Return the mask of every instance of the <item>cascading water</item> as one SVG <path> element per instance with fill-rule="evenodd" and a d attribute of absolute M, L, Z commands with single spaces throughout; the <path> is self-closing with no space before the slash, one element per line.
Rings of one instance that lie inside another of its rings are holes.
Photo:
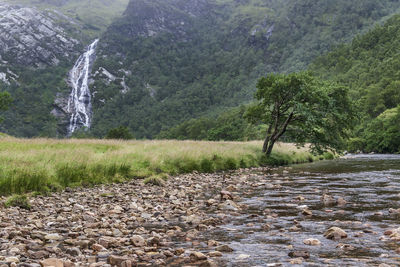
<path fill-rule="evenodd" d="M 90 128 L 91 124 L 92 107 L 91 100 L 91 95 L 88 84 L 89 80 L 91 66 L 95 58 L 95 51 L 99 40 L 97 38 L 90 46 L 89 44 L 87 51 L 79 57 L 69 75 L 69 82 L 72 88 L 71 94 L 70 94 L 68 102 L 68 111 L 71 115 L 68 130 L 68 137 L 78 129 L 82 127 Z"/>

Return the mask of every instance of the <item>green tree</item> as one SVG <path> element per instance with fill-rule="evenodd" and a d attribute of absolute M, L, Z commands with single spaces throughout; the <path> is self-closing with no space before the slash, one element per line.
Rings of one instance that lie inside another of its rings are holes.
<path fill-rule="evenodd" d="M 361 149 L 366 152 L 391 153 L 398 153 L 400 150 L 400 104 L 397 108 L 389 109 L 381 114 L 376 118 L 367 124 L 364 130 L 364 135 L 365 139 L 363 143 L 365 146 Z"/>
<path fill-rule="evenodd" d="M 7 110 L 12 101 L 12 99 L 9 93 L 7 92 L 0 92 L 0 111 L 4 111 Z M 0 121 L 2 121 L 2 117 L 0 117 Z"/>
<path fill-rule="evenodd" d="M 133 135 L 132 134 L 127 127 L 121 126 L 110 130 L 107 134 L 105 138 L 108 139 L 122 139 L 126 140 L 133 139 Z"/>
<path fill-rule="evenodd" d="M 257 87 L 257 91 L 255 95 L 257 102 L 248 108 L 246 115 L 247 119 L 252 123 L 259 123 L 260 121 L 268 125 L 262 151 L 269 157 L 275 144 L 282 135 L 288 135 L 289 139 L 301 145 L 307 142 L 311 144 L 313 150 L 321 152 L 327 149 L 339 149 L 343 146 L 345 137 L 347 139 L 347 129 L 351 128 L 354 117 L 348 94 L 347 88 L 336 84 L 332 84 L 324 83 L 317 79 L 307 72 L 287 74 L 271 74 L 258 80 Z"/>

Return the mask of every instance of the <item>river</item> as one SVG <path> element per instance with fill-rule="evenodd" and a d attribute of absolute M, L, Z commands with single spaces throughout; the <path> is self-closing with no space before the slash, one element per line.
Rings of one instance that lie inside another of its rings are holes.
<path fill-rule="evenodd" d="M 253 178 L 253 189 L 243 188 L 241 200 L 237 203 L 247 207 L 236 214 L 230 215 L 229 223 L 219 226 L 207 234 L 206 238 L 215 239 L 233 248 L 234 252 L 224 255 L 219 264 L 229 266 L 290 266 L 294 263 L 305 266 L 378 266 L 383 263 L 392 266 L 400 266 L 400 244 L 383 233 L 388 230 L 398 228 L 400 224 L 400 210 L 395 211 L 400 207 L 400 155 L 350 155 L 346 157 L 331 161 L 324 161 L 276 169 L 268 173 L 261 174 L 256 172 L 249 176 L 251 182 Z M 333 226 L 341 227 L 349 237 L 336 241 L 327 239 L 323 235 L 326 230 Z M 291 252 L 307 250 L 311 256 L 307 259 L 295 260 L 287 255 Z M 336 201 L 342 197 L 341 203 L 322 203 L 322 194 L 333 197 Z M 322 244 L 315 246 L 304 245 L 303 241 L 310 238 L 318 239 Z M 306 207 L 312 212 L 312 216 L 305 216 L 302 212 Z"/>

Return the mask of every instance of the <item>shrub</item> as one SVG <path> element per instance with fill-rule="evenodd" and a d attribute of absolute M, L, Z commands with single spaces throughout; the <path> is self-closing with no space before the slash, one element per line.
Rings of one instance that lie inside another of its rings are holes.
<path fill-rule="evenodd" d="M 214 171 L 214 167 L 212 161 L 210 159 L 204 158 L 200 161 L 200 169 L 202 172 L 209 173 Z"/>
<path fill-rule="evenodd" d="M 123 126 L 120 126 L 120 127 L 112 129 L 108 132 L 105 138 L 108 139 L 116 139 L 129 140 L 134 138 L 132 134 L 128 128 Z"/>
<path fill-rule="evenodd" d="M 13 196 L 12 196 L 6 200 L 5 205 L 7 208 L 10 207 L 18 207 L 29 210 L 31 209 L 31 207 L 29 203 L 29 200 L 26 195 L 15 195 Z"/>
<path fill-rule="evenodd" d="M 366 143 L 365 139 L 357 137 L 353 138 L 350 138 L 347 144 L 347 150 L 350 152 L 355 153 L 353 152 L 364 151 L 365 149 Z"/>

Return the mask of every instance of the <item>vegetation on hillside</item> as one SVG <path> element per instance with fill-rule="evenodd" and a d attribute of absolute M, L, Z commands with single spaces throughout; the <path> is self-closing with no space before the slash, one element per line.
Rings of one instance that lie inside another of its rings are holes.
<path fill-rule="evenodd" d="M 1 92 L 0 90 L 0 111 L 6 111 L 9 107 L 12 101 L 12 99 L 9 93 L 7 92 Z M 0 115 L 0 123 L 3 119 Z"/>
<path fill-rule="evenodd" d="M 20 137 L 35 137 L 39 136 L 54 137 L 58 137 L 57 124 L 56 118 L 50 113 L 54 106 L 54 99 L 57 93 L 68 94 L 70 90 L 65 80 L 68 74 L 69 66 L 65 61 L 58 66 L 54 67 L 34 70 L 35 69 L 25 69 L 21 67 L 15 72 L 20 73 L 19 80 L 19 84 L 13 84 L 10 86 L 0 82 L 0 90 L 7 90 L 10 94 L 13 100 L 12 104 L 10 105 L 9 110 L 3 113 L 4 120 L 0 125 L 0 132 L 4 132 L 13 136 Z"/>
<path fill-rule="evenodd" d="M 201 8 L 194 10 L 200 14 L 193 18 L 184 12 L 178 12 L 174 5 L 178 1 L 132 1 L 132 6 L 125 12 L 125 16 L 114 23 L 105 34 L 100 46 L 100 56 L 94 69 L 103 67 L 118 77 L 127 75 L 125 80 L 130 90 L 122 95 L 120 81 L 108 82 L 97 80 L 93 87 L 97 92 L 94 102 L 94 121 L 92 132 L 96 137 L 104 136 L 110 129 L 123 125 L 129 128 L 136 138 L 153 138 L 157 136 L 166 136 L 165 131 L 186 127 L 180 124 L 193 124 L 195 121 L 185 122 L 195 118 L 211 118 L 210 113 L 214 114 L 227 107 L 236 107 L 251 101 L 256 81 L 260 76 L 273 72 L 289 72 L 305 68 L 315 57 L 330 50 L 330 48 L 342 42 L 350 41 L 353 36 L 367 29 L 387 15 L 392 14 L 400 5 L 398 1 L 312 1 L 308 0 L 286 1 L 261 1 L 257 0 L 241 1 L 217 1 L 205 7 L 204 16 Z M 155 14 L 162 14 L 165 18 L 185 22 L 176 27 L 166 23 L 160 27 Z M 157 22 L 154 35 L 148 36 L 142 22 L 147 20 Z M 202 134 L 201 139 L 213 140 L 213 136 L 206 136 Z M 174 137 L 185 138 L 182 132 Z M 224 138 L 240 139 L 236 137 L 220 137 Z M 202 129 L 214 127 L 205 125 Z M 144 10 L 139 15 L 136 10 Z M 202 125 L 209 123 L 203 120 Z"/>
<path fill-rule="evenodd" d="M 354 104 L 358 109 L 360 120 L 355 132 L 350 148 L 352 150 L 386 152 L 399 152 L 400 148 L 397 143 L 396 122 L 396 108 L 400 103 L 400 60 L 398 56 L 400 52 L 400 16 L 396 15 L 390 19 L 383 25 L 379 25 L 365 34 L 356 37 L 351 44 L 340 46 L 332 52 L 317 59 L 311 68 L 315 73 L 326 79 L 334 80 L 350 87 L 350 93 Z"/>
<path fill-rule="evenodd" d="M 110 82 L 97 77 L 90 89 L 95 92 L 93 126 L 90 132 L 80 133 L 81 136 L 105 137 L 110 130 L 122 126 L 127 128 L 135 138 L 169 138 L 207 140 L 249 140 L 263 138 L 265 125 L 252 126 L 243 119 L 243 109 L 239 105 L 248 105 L 251 101 L 258 78 L 272 72 L 290 72 L 304 69 L 315 57 L 341 43 L 349 41 L 357 33 L 364 32 L 397 11 L 400 5 L 398 1 L 386 0 L 344 1 L 279 0 L 262 1 L 258 0 L 236 1 L 228 0 L 200 1 L 198 5 L 182 5 L 191 2 L 179 0 L 153 1 L 134 0 L 121 18 L 115 20 L 101 38 L 97 62 L 93 69 L 95 73 L 101 66 L 119 78 Z M 358 37 L 349 45 L 341 46 L 332 53 L 317 60 L 312 70 L 322 77 L 342 83 L 351 88 L 351 96 L 362 112 L 360 126 L 354 135 L 364 139 L 362 130 L 369 122 L 387 109 L 395 108 L 399 104 L 396 75 L 397 71 L 396 65 L 398 18 L 394 17 L 384 26 L 380 26 L 366 35 Z M 0 131 L 16 136 L 25 137 L 43 136 L 50 137 L 63 137 L 56 119 L 51 113 L 57 92 L 67 96 L 69 92 L 65 79 L 73 62 L 63 62 L 58 67 L 34 70 L 18 66 L 10 66 L 11 70 L 19 74 L 18 84 L 8 86 L 0 81 L 0 89 L 9 91 L 14 100 L 13 105 L 4 115 L 5 119 Z M 86 14 L 88 9 L 78 8 L 88 1 L 69 0 L 60 2 L 52 1 L 51 6 L 57 6 L 62 10 Z M 103 23 L 119 10 L 109 7 Z M 43 7 L 49 7 L 49 1 L 34 1 Z M 121 86 L 122 76 L 129 90 L 123 91 Z M 104 16 L 97 12 L 100 4 L 93 9 L 93 16 Z M 164 20 L 158 20 L 161 13 Z M 120 5 L 114 0 L 112 5 Z M 30 3 L 34 0 L 21 0 Z M 94 4 L 100 1 L 90 1 Z M 95 26 L 101 28 L 97 22 Z"/>
<path fill-rule="evenodd" d="M 241 107 L 230 109 L 220 113 L 215 117 L 206 116 L 186 121 L 176 126 L 164 131 L 157 135 L 157 139 L 167 139 L 190 140 L 197 140 L 220 141 L 218 140 L 234 141 L 262 140 L 265 135 L 265 125 L 251 125 L 244 116 L 247 106 L 239 106 Z"/>

